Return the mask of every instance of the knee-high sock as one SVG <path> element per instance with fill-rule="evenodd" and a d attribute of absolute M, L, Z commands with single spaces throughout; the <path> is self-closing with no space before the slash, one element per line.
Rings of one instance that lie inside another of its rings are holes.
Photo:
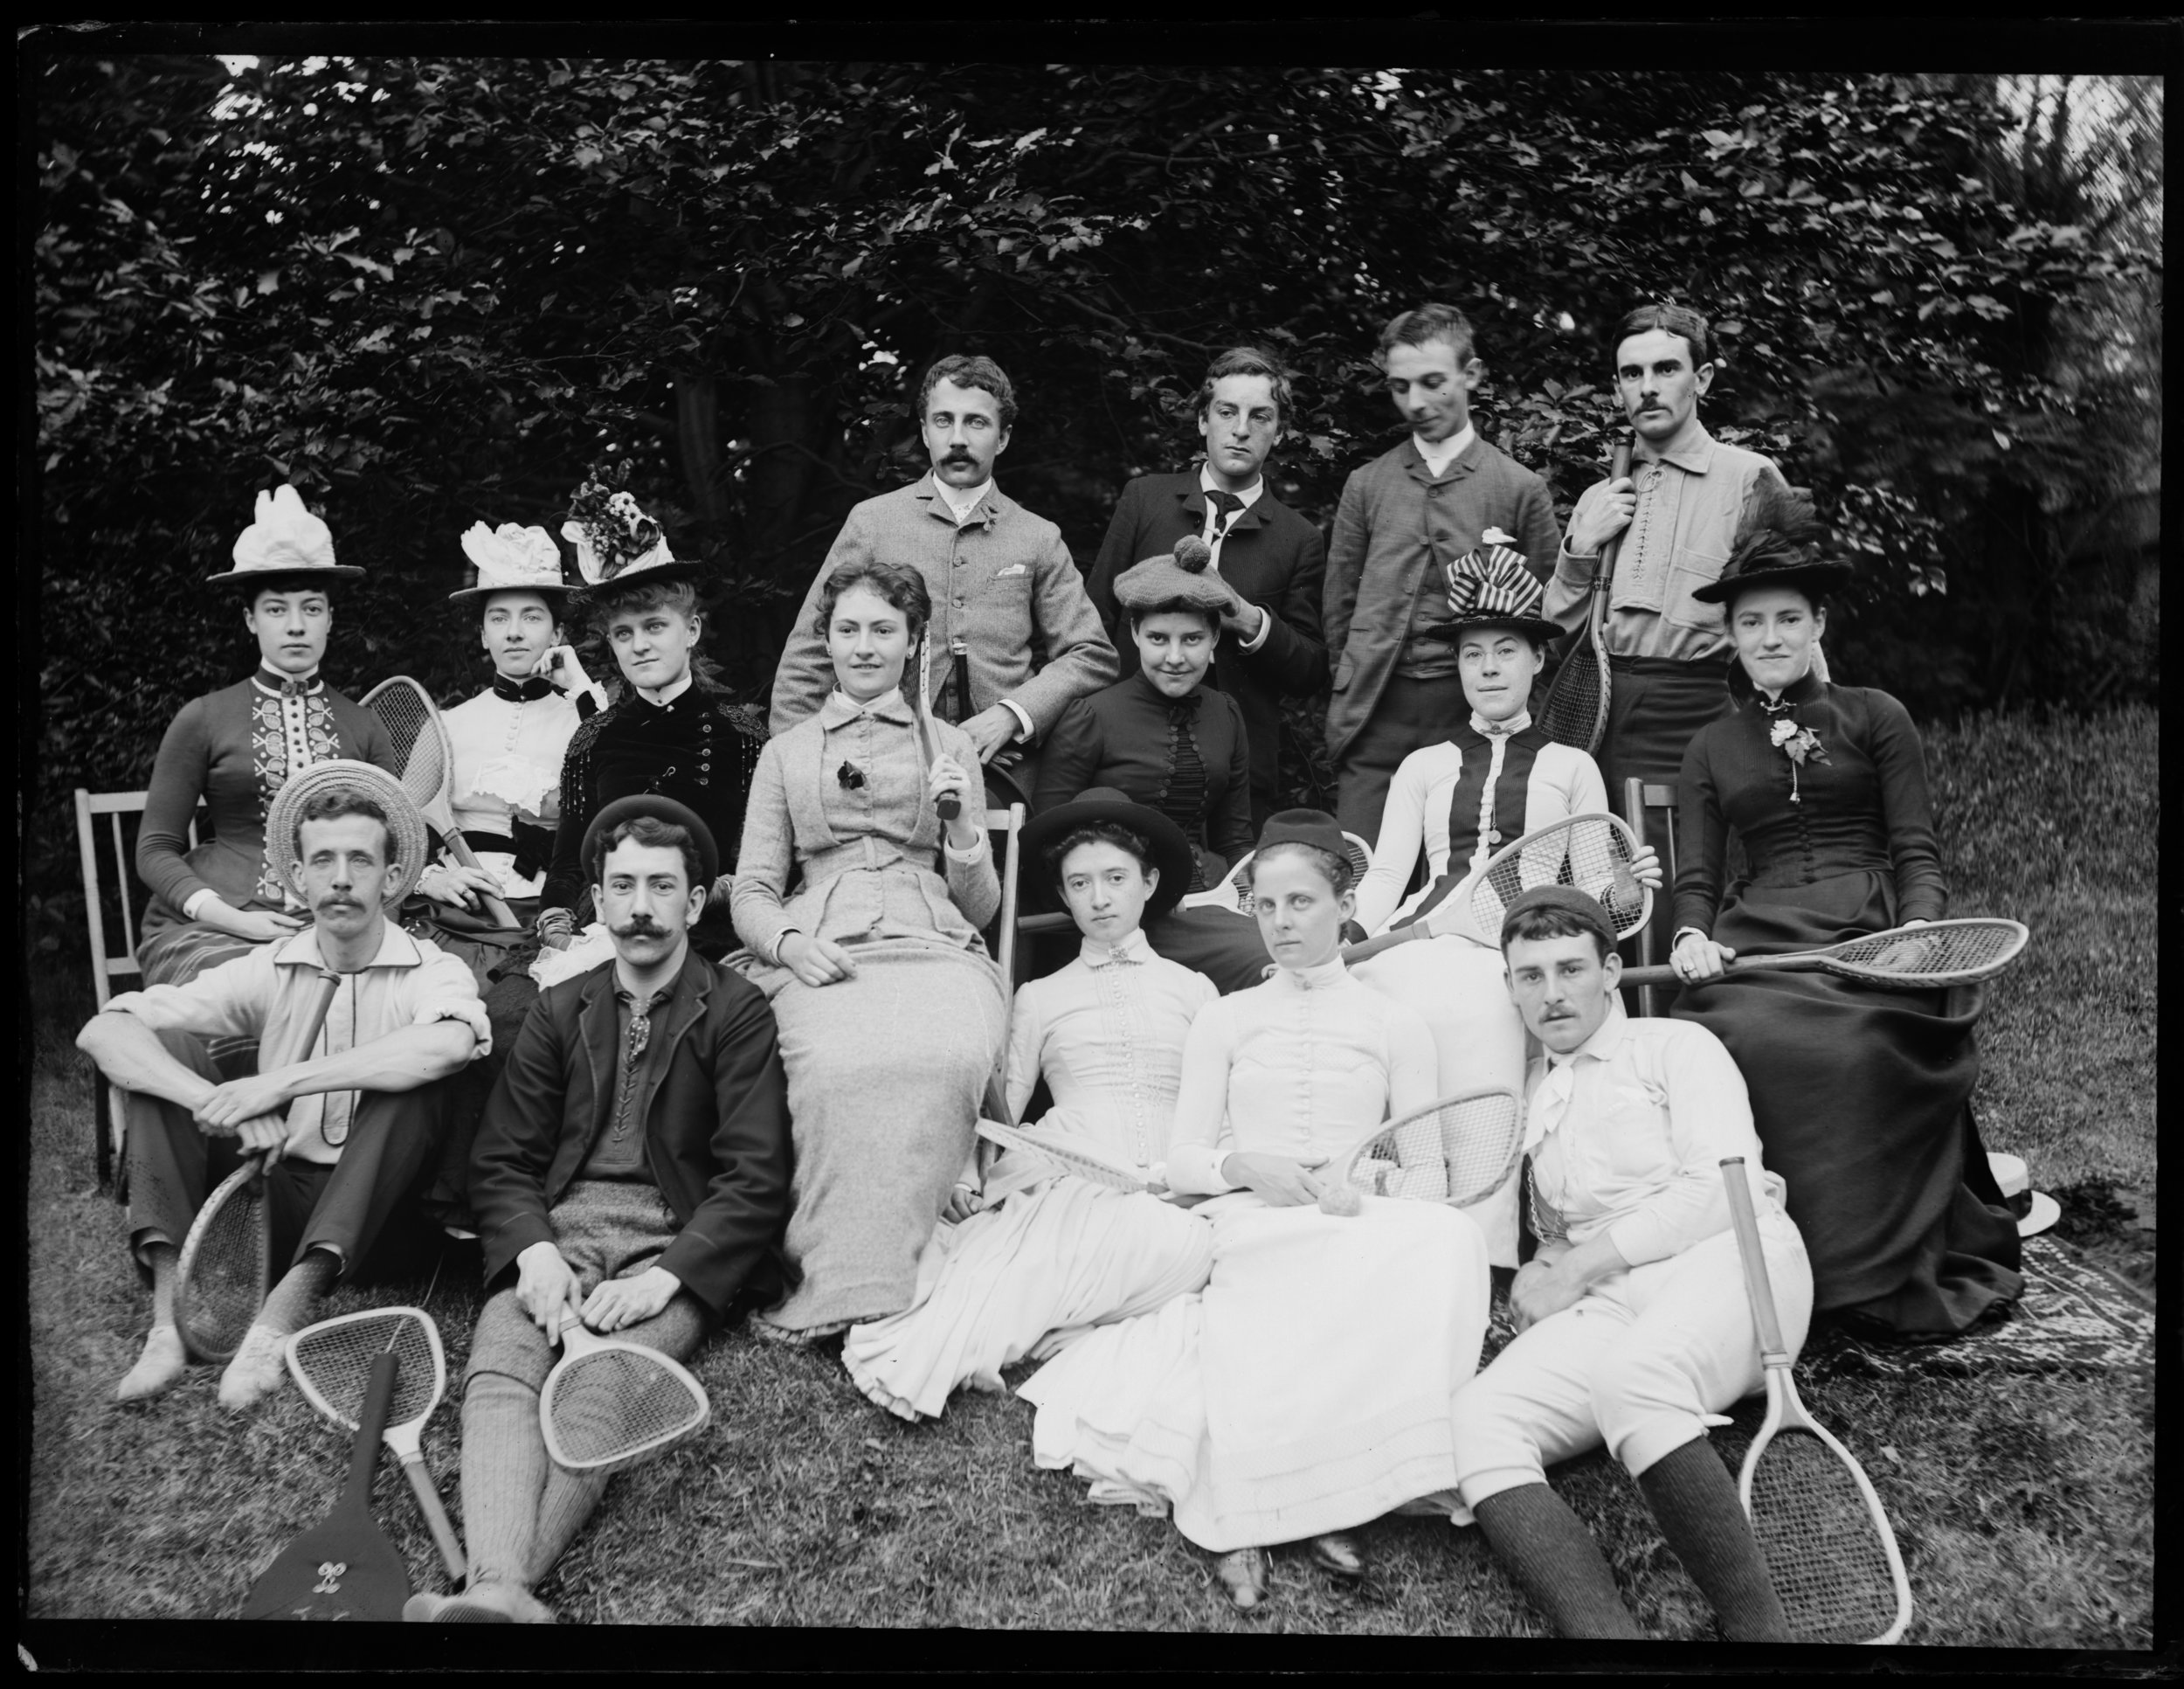
<path fill-rule="evenodd" d="M 1475 1504 L 1474 1512 L 1494 1552 L 1536 1607 L 1560 1637 L 1639 1638 L 1643 1634 L 1620 1597 L 1608 1568 L 1589 1531 L 1544 1481 L 1502 1491 Z"/>
<path fill-rule="evenodd" d="M 326 1291 L 338 1276 L 341 1260 L 329 1250 L 314 1249 L 308 1251 L 282 1277 L 274 1287 L 253 1323 L 286 1333 L 292 1333 L 318 1318 L 319 1307 Z"/>
<path fill-rule="evenodd" d="M 153 1302 L 152 1325 L 154 1328 L 176 1326 L 175 1298 L 178 1263 L 178 1250 L 172 1243 L 155 1243 L 146 1246 L 142 1253 L 144 1263 L 151 1274 Z"/>
<path fill-rule="evenodd" d="M 528 1588 L 532 1581 L 529 1568 L 550 1464 L 538 1427 L 538 1394 L 529 1386 L 499 1373 L 480 1373 L 470 1379 L 463 1399 L 460 1459 L 463 1523 L 471 1586 L 494 1582 Z"/>
<path fill-rule="evenodd" d="M 1739 1641 L 1791 1641 L 1787 1618 L 1728 1470 L 1704 1435 L 1680 1446 L 1647 1469 L 1637 1480 L 1669 1545 L 1714 1608 L 1726 1639 Z"/>

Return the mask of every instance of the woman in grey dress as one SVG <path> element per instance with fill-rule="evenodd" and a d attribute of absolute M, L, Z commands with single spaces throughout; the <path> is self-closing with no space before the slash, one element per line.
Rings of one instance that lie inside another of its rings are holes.
<path fill-rule="evenodd" d="M 736 931 L 752 953 L 748 973 L 772 1001 L 788 1077 L 796 1164 L 785 1251 L 797 1286 L 757 1323 L 762 1333 L 805 1343 L 904 1309 L 915 1296 L 918 1258 L 967 1159 L 976 1119 L 1006 1031 L 1002 983 L 978 933 L 999 908 L 999 881 L 978 813 L 978 757 L 966 734 L 944 722 L 928 724 L 937 754 L 929 758 L 902 678 L 930 620 L 929 592 L 916 570 L 874 561 L 842 564 L 825 582 L 814 629 L 826 641 L 837 683 L 821 710 L 764 745 L 750 789 L 731 906 Z M 962 807 L 943 827 L 935 802 L 950 793 Z"/>

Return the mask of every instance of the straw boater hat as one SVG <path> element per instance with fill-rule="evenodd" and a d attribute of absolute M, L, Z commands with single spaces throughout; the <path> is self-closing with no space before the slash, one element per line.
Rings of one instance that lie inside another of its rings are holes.
<path fill-rule="evenodd" d="M 335 564 L 334 545 L 327 523 L 308 510 L 293 486 L 284 483 L 273 492 L 259 491 L 256 495 L 255 521 L 239 535 L 232 549 L 234 569 L 207 578 L 207 584 L 249 585 L 274 576 L 308 576 L 330 581 L 360 578 L 365 571 L 360 567 Z"/>
<path fill-rule="evenodd" d="M 1109 822 L 1128 827 L 1148 839 L 1160 883 L 1145 903 L 1146 915 L 1158 915 L 1171 909 L 1188 889 L 1196 864 L 1196 855 L 1180 827 L 1165 814 L 1134 801 L 1116 788 L 1089 788 L 1076 800 L 1040 813 L 1026 823 L 1020 834 L 1023 851 L 1043 859 L 1044 851 L 1075 828 L 1094 822 Z M 1044 874 L 1034 876 L 1021 894 L 1042 909 L 1058 908 L 1061 902 L 1057 887 Z"/>
<path fill-rule="evenodd" d="M 266 828 L 266 852 L 270 870 L 283 889 L 294 889 L 290 869 L 296 861 L 294 835 L 298 816 L 312 798 L 346 788 L 374 800 L 385 813 L 390 834 L 390 858 L 407 866 L 401 886 L 383 890 L 383 903 L 396 903 L 413 887 L 426 862 L 429 847 L 426 824 L 397 779 L 372 764 L 345 758 L 316 763 L 287 779 L 269 806 Z"/>
<path fill-rule="evenodd" d="M 660 524 L 644 513 L 633 496 L 594 475 L 586 479 L 572 499 L 571 514 L 562 528 L 562 536 L 575 544 L 583 585 L 578 590 L 578 603 L 594 603 L 615 588 L 693 578 L 702 571 L 699 564 L 674 559 Z"/>
<path fill-rule="evenodd" d="M 1452 636 L 1489 627 L 1511 626 L 1536 642 L 1558 639 L 1565 630 L 1540 614 L 1545 589 L 1519 553 L 1505 546 L 1490 543 L 1456 557 L 1447 565 L 1448 604 L 1455 619 L 1448 629 Z"/>
<path fill-rule="evenodd" d="M 462 549 L 477 571 L 475 585 L 449 594 L 450 601 L 479 605 L 492 593 L 508 591 L 529 591 L 544 596 L 549 608 L 557 610 L 573 590 L 563 579 L 561 550 L 543 528 L 505 523 L 494 530 L 478 521 L 461 535 Z"/>
<path fill-rule="evenodd" d="M 604 838 L 614 827 L 639 816 L 650 816 L 662 821 L 684 827 L 690 832 L 698 853 L 702 887 L 709 888 L 720 875 L 717 845 L 708 827 L 695 812 L 676 800 L 657 793 L 637 793 L 613 801 L 602 807 L 586 828 L 579 858 L 587 875 L 594 872 L 591 864 Z"/>
<path fill-rule="evenodd" d="M 1234 603 L 1234 595 L 1217 574 L 1208 572 L 1213 552 L 1206 542 L 1196 535 L 1186 535 L 1176 542 L 1172 552 L 1143 560 L 1116 577 L 1113 585 L 1114 599 L 1127 613 L 1142 613 L 1157 606 L 1177 603 L 1218 616 Z"/>
<path fill-rule="evenodd" d="M 1845 585 L 1855 572 L 1849 563 L 1821 558 L 1819 547 L 1822 536 L 1809 491 L 1764 480 L 1755 489 L 1719 578 L 1692 590 L 1691 597 L 1701 602 L 1727 604 L 1738 592 L 1763 586 L 1792 586 L 1814 598 Z"/>

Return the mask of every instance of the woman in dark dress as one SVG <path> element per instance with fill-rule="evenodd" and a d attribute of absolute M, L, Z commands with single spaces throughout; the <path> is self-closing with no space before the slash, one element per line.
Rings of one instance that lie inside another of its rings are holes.
<path fill-rule="evenodd" d="M 1204 686 L 1231 592 L 1207 568 L 1211 550 L 1196 536 L 1185 536 L 1169 555 L 1143 561 L 1116 578 L 1113 591 L 1130 621 L 1141 661 L 1137 673 L 1070 705 L 1052 730 L 1040 765 L 1033 806 L 1041 814 L 1097 786 L 1115 789 L 1173 820 L 1193 846 L 1196 866 L 1186 893 L 1206 890 L 1252 848 L 1248 750 L 1242 713 L 1233 696 Z M 1239 910 L 1204 907 L 1148 916 L 1142 928 L 1154 952 L 1206 975 L 1223 993 L 1259 984 L 1270 960 L 1254 920 Z"/>
<path fill-rule="evenodd" d="M 1757 502 L 1719 579 L 1696 595 L 1724 605 L 1738 660 L 1730 679 L 1736 706 L 1695 737 L 1681 772 L 1675 965 L 1688 982 L 1673 1012 L 1717 1033 L 1743 1070 L 1768 1163 L 1787 1183 L 1787 1210 L 1808 1243 L 1817 1306 L 1859 1325 L 1910 1335 L 1954 1334 L 2022 1292 L 2018 1232 L 1986 1161 L 1969 1105 L 1980 1064 L 1972 1034 L 1980 997 L 1876 990 L 1816 972 L 1722 976 L 1726 959 L 1807 950 L 1945 915 L 1946 896 L 1919 737 L 1901 703 L 1879 689 L 1831 685 L 1811 672 L 1826 615 L 1821 595 L 1849 577 L 1848 565 L 1819 560 L 1809 499 L 1787 491 Z M 1724 850 L 1733 830 L 1750 865 L 1739 879 L 1726 883 Z"/>

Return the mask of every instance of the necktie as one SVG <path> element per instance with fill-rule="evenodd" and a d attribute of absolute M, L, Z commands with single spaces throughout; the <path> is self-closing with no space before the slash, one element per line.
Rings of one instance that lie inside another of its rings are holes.
<path fill-rule="evenodd" d="M 1209 504 L 1216 514 L 1208 543 L 1218 545 L 1238 514 L 1245 508 L 1241 496 L 1224 490 L 1213 489 L 1206 493 Z"/>
<path fill-rule="evenodd" d="M 493 689 L 496 696 L 511 703 L 530 702 L 547 696 L 553 689 L 549 681 L 543 677 L 534 676 L 518 682 L 496 675 L 492 681 Z"/>
<path fill-rule="evenodd" d="M 308 696 L 311 689 L 311 682 L 287 676 L 280 682 L 280 695 L 285 698 L 300 698 Z"/>

